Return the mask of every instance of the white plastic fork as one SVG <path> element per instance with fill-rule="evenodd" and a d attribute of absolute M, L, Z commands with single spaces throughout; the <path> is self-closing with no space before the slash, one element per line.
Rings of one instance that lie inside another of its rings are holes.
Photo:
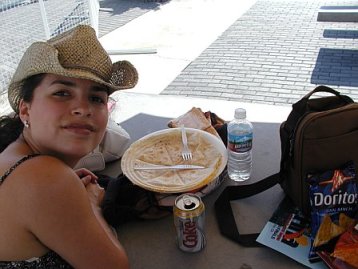
<path fill-rule="evenodd" d="M 183 143 L 182 154 L 182 158 L 185 160 L 191 160 L 192 158 L 192 153 L 189 148 L 188 146 L 186 132 L 184 125 L 181 125 L 182 145 Z"/>

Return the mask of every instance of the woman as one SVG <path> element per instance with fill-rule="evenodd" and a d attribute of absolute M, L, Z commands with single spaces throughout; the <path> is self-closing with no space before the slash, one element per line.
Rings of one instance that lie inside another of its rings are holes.
<path fill-rule="evenodd" d="M 10 104 L 15 112 L 13 116 L 1 117 L 0 125 L 0 268 L 128 268 L 128 260 L 124 250 L 101 215 L 100 206 L 104 191 L 97 185 L 95 175 L 84 169 L 75 171 L 72 169 L 81 158 L 93 150 L 100 142 L 104 134 L 108 118 L 107 101 L 110 94 L 117 90 L 134 87 L 137 81 L 136 69 L 128 62 L 112 63 L 108 55 L 97 40 L 94 30 L 88 26 L 81 25 L 46 42 L 36 42 L 29 47 L 22 58 L 10 84 L 8 94 Z"/>

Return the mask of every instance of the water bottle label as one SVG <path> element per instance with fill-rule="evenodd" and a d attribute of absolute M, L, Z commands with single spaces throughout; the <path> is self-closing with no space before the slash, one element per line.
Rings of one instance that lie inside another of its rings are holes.
<path fill-rule="evenodd" d="M 249 133 L 251 134 L 241 135 L 241 136 L 230 134 L 228 136 L 228 148 L 232 151 L 239 153 L 241 153 L 249 151 L 252 149 L 253 133 Z"/>

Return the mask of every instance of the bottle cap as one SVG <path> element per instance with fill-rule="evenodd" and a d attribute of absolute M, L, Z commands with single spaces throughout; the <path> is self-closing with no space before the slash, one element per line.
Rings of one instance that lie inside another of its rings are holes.
<path fill-rule="evenodd" d="M 235 118 L 238 119 L 245 119 L 246 117 L 246 110 L 242 108 L 237 108 L 235 111 Z"/>

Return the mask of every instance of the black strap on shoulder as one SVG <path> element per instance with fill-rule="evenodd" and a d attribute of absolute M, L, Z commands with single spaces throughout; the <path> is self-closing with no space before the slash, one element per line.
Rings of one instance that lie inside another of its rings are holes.
<path fill-rule="evenodd" d="M 227 186 L 223 191 L 218 198 L 215 203 L 215 212 L 220 231 L 222 235 L 244 246 L 249 247 L 257 247 L 262 246 L 260 243 L 256 242 L 256 238 L 258 237 L 259 233 L 249 234 L 240 234 L 238 230 L 232 210 L 231 206 L 230 201 L 235 200 L 246 198 L 260 193 L 274 186 L 280 182 L 279 172 L 255 183 L 247 185 L 235 186 Z"/>
<path fill-rule="evenodd" d="M 6 171 L 4 175 L 0 177 L 0 183 L 1 185 L 3 181 L 12 173 L 14 169 L 27 160 L 40 155 L 41 154 L 30 154 L 32 155 L 28 155 L 24 157 L 19 160 L 12 166 Z"/>

